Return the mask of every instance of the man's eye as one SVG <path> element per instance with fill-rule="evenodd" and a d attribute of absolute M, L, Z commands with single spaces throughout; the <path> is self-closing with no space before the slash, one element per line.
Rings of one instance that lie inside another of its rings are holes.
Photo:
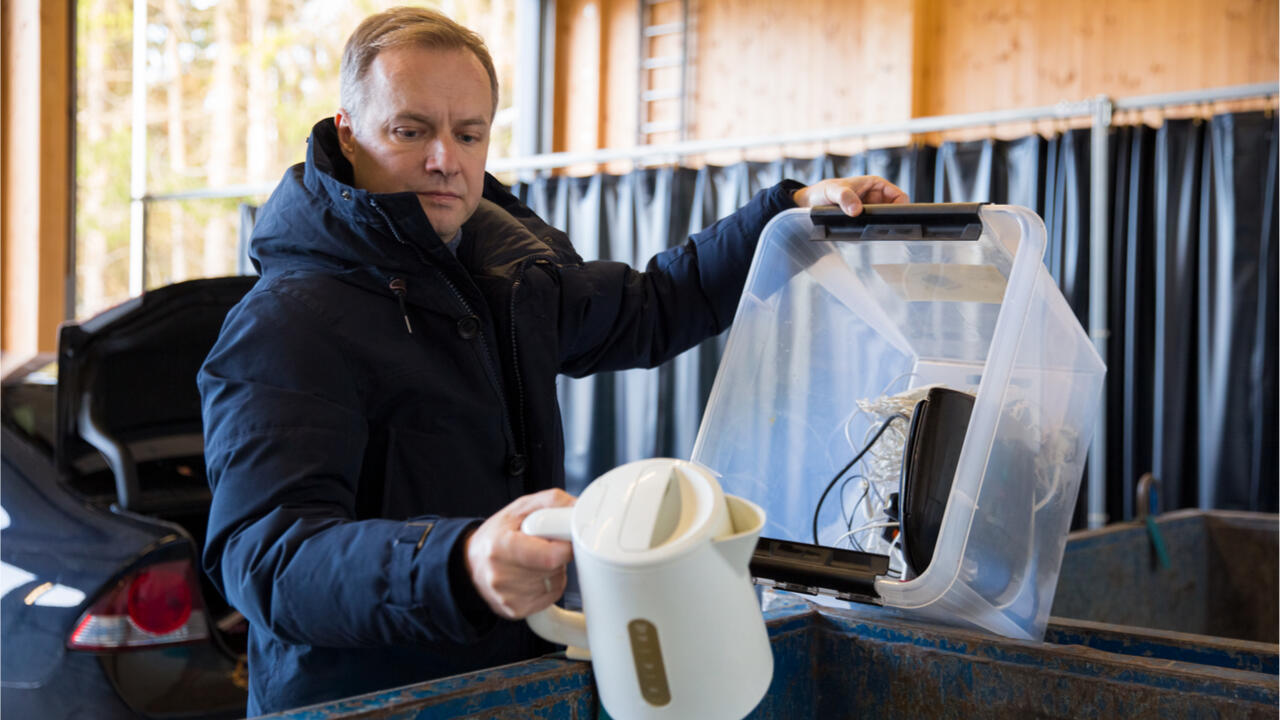
<path fill-rule="evenodd" d="M 421 135 L 421 131 L 411 128 L 396 128 L 393 132 L 396 137 L 403 139 L 418 139 Z"/>
<path fill-rule="evenodd" d="M 459 136 L 460 141 L 466 144 L 473 144 L 481 140 L 480 136 L 476 134 L 465 134 L 465 133 Z"/>

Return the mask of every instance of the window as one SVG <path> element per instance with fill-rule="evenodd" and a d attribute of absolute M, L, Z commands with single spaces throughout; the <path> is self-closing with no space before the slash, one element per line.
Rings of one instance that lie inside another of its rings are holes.
<path fill-rule="evenodd" d="M 337 108 L 339 63 L 346 37 L 365 16 L 405 0 L 134 0 L 79 0 L 77 9 L 76 198 L 76 317 L 85 317 L 127 298 L 135 291 L 193 278 L 237 273 L 239 203 L 262 203 L 287 167 L 303 160 L 311 125 Z M 511 156 L 514 116 L 512 85 L 516 60 L 515 0 L 447 0 L 427 3 L 485 37 L 496 65 L 501 92 L 490 152 L 492 158 Z M 137 151 L 132 144 L 133 108 L 134 8 L 145 7 L 144 60 L 145 133 Z M 145 185 L 140 197 L 131 198 L 131 166 L 145 160 Z M 146 263 L 131 263 L 131 231 L 140 237 Z M 131 217 L 131 199 L 141 201 L 145 222 Z"/>

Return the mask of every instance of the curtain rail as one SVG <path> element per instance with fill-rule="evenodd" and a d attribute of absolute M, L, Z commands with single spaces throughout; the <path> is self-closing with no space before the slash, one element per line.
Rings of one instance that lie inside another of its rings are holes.
<path fill-rule="evenodd" d="M 1093 99 L 1027 108 L 909 119 L 905 121 L 850 126 L 825 130 L 733 139 L 689 141 L 666 145 L 608 149 L 583 152 L 564 152 L 493 160 L 488 163 L 490 173 L 511 173 L 554 169 L 584 164 L 601 164 L 613 161 L 658 161 L 713 152 L 743 150 L 760 147 L 775 147 L 846 140 L 877 135 L 909 133 L 919 134 L 978 126 L 1095 116 L 1099 104 L 1108 104 L 1115 109 L 1129 110 L 1199 104 L 1280 95 L 1280 86 L 1273 82 L 1245 85 L 1117 99 L 1102 95 Z"/>
<path fill-rule="evenodd" d="M 1280 83 L 1256 83 L 1205 90 L 1176 92 L 1119 98 L 1112 100 L 1113 107 L 1117 110 L 1128 110 L 1158 108 L 1247 99 L 1276 95 L 1280 95 Z"/>
<path fill-rule="evenodd" d="M 736 151 L 759 147 L 776 147 L 846 140 L 877 135 L 910 133 L 918 134 L 970 127 L 1095 116 L 1099 103 L 1108 103 L 1116 110 L 1131 110 L 1200 104 L 1280 95 L 1280 86 L 1273 82 L 1211 89 L 1113 99 L 1103 95 L 1093 99 L 1020 109 L 917 118 L 898 122 L 869 124 L 809 132 L 788 133 L 771 136 L 705 141 L 689 141 L 667 145 L 609 149 L 575 153 L 565 152 L 490 160 L 486 167 L 492 173 L 517 173 L 525 171 L 548 170 L 583 164 L 601 164 L 618 160 L 644 161 L 669 160 L 683 156 L 725 151 Z M 270 194 L 276 183 L 239 185 L 168 193 L 147 194 L 133 199 L 147 202 L 247 197 Z"/>

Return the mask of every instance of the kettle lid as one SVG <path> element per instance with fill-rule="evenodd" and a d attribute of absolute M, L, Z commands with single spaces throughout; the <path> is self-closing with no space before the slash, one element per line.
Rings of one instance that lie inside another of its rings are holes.
<path fill-rule="evenodd" d="M 629 463 L 609 471 L 590 484 L 578 500 L 573 512 L 574 536 L 580 547 L 604 560 L 620 564 L 648 564 L 682 553 L 703 538 L 710 539 L 721 533 L 730 522 L 724 496 L 719 484 L 707 468 L 685 461 L 661 458 Z"/>

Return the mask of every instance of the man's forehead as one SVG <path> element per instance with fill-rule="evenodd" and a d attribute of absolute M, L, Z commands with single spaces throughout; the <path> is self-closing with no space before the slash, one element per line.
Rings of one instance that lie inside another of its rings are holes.
<path fill-rule="evenodd" d="M 444 99 L 453 103 L 476 104 L 475 116 L 487 125 L 492 103 L 491 85 L 488 74 L 473 53 L 464 48 L 436 48 L 413 46 L 402 46 L 383 50 L 377 54 L 370 68 L 369 76 L 386 100 L 390 100 L 393 106 L 426 100 Z M 414 108 L 402 107 L 403 112 L 414 112 Z"/>
<path fill-rule="evenodd" d="M 423 124 L 433 124 L 437 122 L 436 118 L 424 113 L 412 110 L 400 110 L 392 115 L 390 120 L 394 122 L 407 122 Z M 471 126 L 482 127 L 487 127 L 490 123 L 489 119 L 482 115 L 475 115 L 453 118 L 451 121 L 454 126 L 465 127 Z"/>

